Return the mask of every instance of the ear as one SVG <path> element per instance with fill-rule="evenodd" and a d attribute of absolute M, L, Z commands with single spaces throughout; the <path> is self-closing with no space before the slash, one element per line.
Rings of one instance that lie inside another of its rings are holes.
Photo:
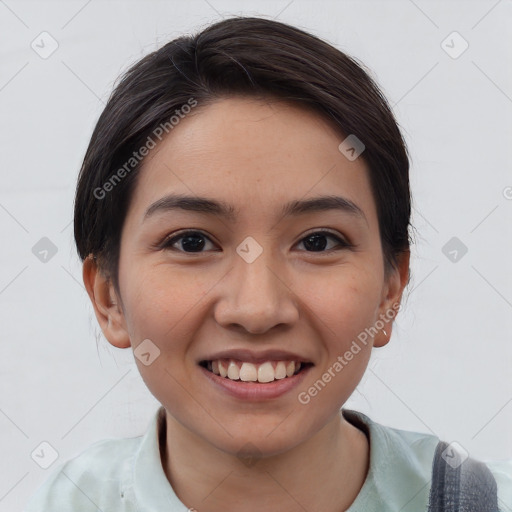
<path fill-rule="evenodd" d="M 101 271 L 91 253 L 84 261 L 83 266 L 83 278 L 86 289 L 93 306 L 96 317 L 104 335 L 111 345 L 120 348 L 127 348 L 131 346 L 130 339 L 126 327 L 125 319 L 122 310 L 119 298 L 111 281 Z"/>
<path fill-rule="evenodd" d="M 389 341 L 391 336 L 393 322 L 396 317 L 401 302 L 403 291 L 409 280 L 409 273 L 410 251 L 408 250 L 398 255 L 397 267 L 390 270 L 383 288 L 383 297 L 378 311 L 379 317 L 385 324 L 375 337 L 373 347 L 379 347 L 385 346 Z"/>

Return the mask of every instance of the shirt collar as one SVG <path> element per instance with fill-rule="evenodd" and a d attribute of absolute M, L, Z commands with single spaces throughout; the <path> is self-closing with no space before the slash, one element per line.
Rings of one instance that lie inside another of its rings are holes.
<path fill-rule="evenodd" d="M 369 470 L 362 488 L 347 512 L 379 512 L 391 503 L 399 503 L 404 500 L 404 487 L 403 482 L 407 482 L 410 489 L 411 501 L 421 493 L 422 497 L 428 490 L 431 474 L 429 465 L 422 464 L 411 454 L 410 445 L 399 435 L 397 430 L 377 424 L 364 414 L 357 411 L 342 409 L 344 418 L 367 435 L 370 445 L 370 457 Z M 185 512 L 189 510 L 177 497 L 165 474 L 161 461 L 160 450 L 160 439 L 166 436 L 165 408 L 161 406 L 151 420 L 148 430 L 142 438 L 134 463 L 134 491 L 139 512 L 159 512 L 164 509 L 176 512 Z M 431 461 L 438 441 L 436 437 L 418 433 L 406 432 L 411 443 L 428 443 L 425 460 Z M 405 497 L 407 502 L 407 491 Z"/>
<path fill-rule="evenodd" d="M 436 436 L 414 432 L 404 431 L 385 426 L 375 422 L 363 413 L 354 410 L 342 409 L 342 413 L 345 419 L 365 433 L 369 439 L 370 449 L 369 470 L 365 481 L 358 495 L 346 512 L 378 512 L 389 509 L 390 505 L 396 506 L 398 510 L 423 510 L 428 500 L 428 494 L 430 489 L 432 460 L 439 440 Z"/>
<path fill-rule="evenodd" d="M 159 440 L 161 435 L 166 436 L 165 408 L 161 406 L 152 419 L 148 429 L 142 439 L 134 464 L 134 489 L 138 510 L 142 512 L 160 512 L 165 509 L 174 512 L 190 510 L 179 500 L 171 486 L 164 471 L 161 461 Z"/>

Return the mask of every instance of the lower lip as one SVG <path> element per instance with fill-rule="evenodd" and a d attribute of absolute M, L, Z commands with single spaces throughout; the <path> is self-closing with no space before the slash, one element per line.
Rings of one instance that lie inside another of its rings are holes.
<path fill-rule="evenodd" d="M 277 380 L 267 383 L 236 381 L 223 377 L 217 375 L 200 366 L 200 369 L 207 378 L 216 386 L 223 391 L 232 396 L 239 399 L 253 401 L 262 401 L 277 398 L 289 392 L 298 386 L 303 380 L 309 371 L 311 366 L 305 368 L 297 374 L 283 379 Z"/>

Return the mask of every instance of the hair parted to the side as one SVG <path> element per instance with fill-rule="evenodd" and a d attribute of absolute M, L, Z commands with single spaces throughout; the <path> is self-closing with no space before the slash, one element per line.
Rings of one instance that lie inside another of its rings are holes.
<path fill-rule="evenodd" d="M 409 160 L 405 143 L 386 99 L 368 73 L 352 58 L 320 39 L 299 29 L 280 22 L 254 17 L 234 17 L 211 25 L 194 36 L 179 37 L 141 59 L 124 74 L 112 93 L 95 127 L 79 174 L 74 207 L 74 234 L 78 253 L 82 261 L 92 254 L 119 294 L 118 269 L 121 233 L 142 161 L 133 161 L 121 180 L 106 193 L 98 194 L 113 175 L 133 158 L 133 154 L 147 143 L 148 137 L 192 100 L 199 106 L 204 106 L 220 98 L 242 96 L 281 99 L 313 110 L 340 129 L 340 143 L 345 135 L 354 134 L 365 144 L 362 156 L 369 168 L 369 178 L 377 210 L 386 271 L 396 266 L 400 253 L 408 251 L 411 241 L 409 234 L 411 203 L 409 180 Z"/>

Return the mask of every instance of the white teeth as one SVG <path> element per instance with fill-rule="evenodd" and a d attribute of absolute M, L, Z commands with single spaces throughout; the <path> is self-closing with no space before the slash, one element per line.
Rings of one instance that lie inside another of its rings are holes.
<path fill-rule="evenodd" d="M 241 366 L 239 374 L 240 380 L 245 381 L 253 381 L 253 382 L 258 380 L 258 371 L 255 365 L 251 363 L 245 362 Z"/>
<path fill-rule="evenodd" d="M 270 382 L 275 379 L 275 372 L 271 362 L 265 362 L 258 367 L 257 374 L 257 378 L 258 382 L 263 383 Z"/>
<path fill-rule="evenodd" d="M 240 375 L 240 373 L 239 369 L 237 365 L 234 361 L 230 361 L 230 362 L 228 366 L 227 377 L 232 380 L 238 380 Z"/>
<path fill-rule="evenodd" d="M 279 380 L 285 378 L 286 376 L 286 366 L 284 362 L 283 361 L 279 361 L 276 366 L 275 371 L 275 378 Z"/>
<path fill-rule="evenodd" d="M 243 362 L 232 360 L 219 360 L 208 361 L 207 367 L 211 372 L 224 378 L 228 378 L 231 380 L 240 380 L 246 382 L 253 382 L 268 383 L 273 381 L 291 377 L 302 368 L 301 362 L 289 361 L 267 361 L 260 364 L 255 364 L 248 362 Z"/>
<path fill-rule="evenodd" d="M 225 366 L 223 365 L 222 361 L 218 361 L 218 365 L 219 373 L 221 377 L 227 377 L 227 370 Z"/>

